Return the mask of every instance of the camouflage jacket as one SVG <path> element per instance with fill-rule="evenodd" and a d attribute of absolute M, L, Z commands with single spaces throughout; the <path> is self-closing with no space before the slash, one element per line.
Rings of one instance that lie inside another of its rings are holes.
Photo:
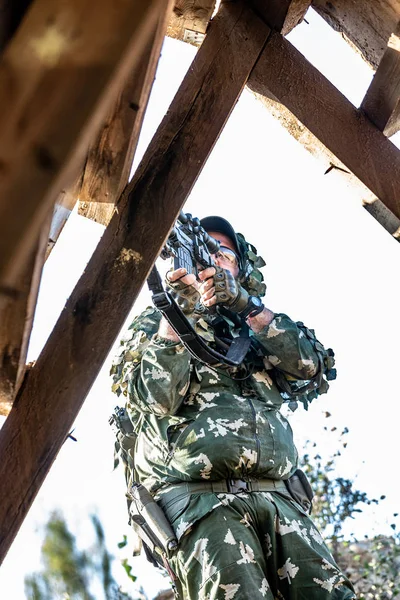
<path fill-rule="evenodd" d="M 157 335 L 161 314 L 151 307 L 135 319 L 121 343 L 121 353 L 115 360 L 111 371 L 114 379 L 113 392 L 126 395 L 128 412 L 138 434 L 135 456 L 136 477 L 154 494 L 167 483 L 249 477 L 283 479 L 289 478 L 297 466 L 297 454 L 290 425 L 280 411 L 283 399 L 275 382 L 277 373 L 295 380 L 310 380 L 322 366 L 314 346 L 297 324 L 284 314 L 277 314 L 271 323 L 258 334 L 253 334 L 264 356 L 246 357 L 244 368 L 226 370 L 210 368 L 194 359 L 182 344 L 165 340 Z"/>

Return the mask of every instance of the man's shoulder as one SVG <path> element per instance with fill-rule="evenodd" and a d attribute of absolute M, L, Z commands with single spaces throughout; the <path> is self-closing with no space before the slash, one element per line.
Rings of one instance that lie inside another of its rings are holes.
<path fill-rule="evenodd" d="M 147 307 L 140 315 L 136 316 L 127 330 L 122 337 L 116 354 L 113 359 L 110 373 L 113 379 L 112 389 L 118 396 L 121 392 L 126 393 L 127 383 L 134 368 L 140 363 L 144 353 L 153 336 L 158 330 L 161 317 L 161 313 L 153 307 Z"/>
<path fill-rule="evenodd" d="M 128 351 L 139 347 L 144 343 L 148 342 L 158 330 L 161 317 L 161 313 L 154 307 L 147 307 L 142 313 L 136 316 L 120 340 L 120 351 L 122 350 Z"/>
<path fill-rule="evenodd" d="M 131 338 L 135 334 L 139 331 L 153 331 L 153 334 L 158 329 L 161 317 L 161 313 L 154 307 L 147 307 L 144 311 L 134 318 L 128 329 L 126 336 Z"/>

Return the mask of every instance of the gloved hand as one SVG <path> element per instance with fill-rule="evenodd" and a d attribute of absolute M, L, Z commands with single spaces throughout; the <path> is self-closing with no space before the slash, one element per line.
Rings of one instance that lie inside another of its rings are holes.
<path fill-rule="evenodd" d="M 234 312 L 240 312 L 247 307 L 249 296 L 248 292 L 245 290 L 229 271 L 217 266 L 212 268 L 213 271 L 207 269 L 199 275 L 202 280 L 206 275 L 210 274 L 200 287 L 201 299 L 204 305 L 209 307 L 218 304 L 222 304 Z"/>
<path fill-rule="evenodd" d="M 187 275 L 186 269 L 182 268 L 174 271 L 169 271 L 166 276 L 166 285 L 171 295 L 177 303 L 185 315 L 190 316 L 194 311 L 196 305 L 200 299 L 200 294 L 198 290 L 198 284 L 193 274 Z"/>

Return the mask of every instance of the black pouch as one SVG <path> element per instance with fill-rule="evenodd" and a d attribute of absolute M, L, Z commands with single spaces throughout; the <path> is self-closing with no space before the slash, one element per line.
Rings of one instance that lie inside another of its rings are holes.
<path fill-rule="evenodd" d="M 297 469 L 293 475 L 287 480 L 284 481 L 289 493 L 296 502 L 307 512 L 311 514 L 312 509 L 313 491 L 306 475 L 301 469 Z"/>

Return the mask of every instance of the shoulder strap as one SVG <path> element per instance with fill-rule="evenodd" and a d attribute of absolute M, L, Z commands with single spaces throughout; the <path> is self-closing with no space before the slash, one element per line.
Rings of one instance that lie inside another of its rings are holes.
<path fill-rule="evenodd" d="M 211 348 L 196 332 L 174 299 L 168 292 L 164 290 L 160 276 L 155 265 L 147 279 L 149 288 L 152 293 L 152 300 L 157 309 L 163 314 L 180 339 L 183 344 L 194 358 L 211 366 L 214 365 L 224 364 L 230 366 L 239 366 L 243 361 L 250 345 L 250 341 L 246 344 L 240 343 L 233 349 L 231 355 L 229 352 L 225 355 Z"/>

